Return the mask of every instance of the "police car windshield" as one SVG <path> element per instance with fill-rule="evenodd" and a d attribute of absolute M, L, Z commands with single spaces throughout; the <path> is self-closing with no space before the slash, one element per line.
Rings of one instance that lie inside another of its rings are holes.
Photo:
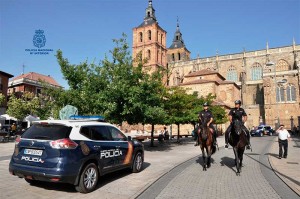
<path fill-rule="evenodd" d="M 35 124 L 29 128 L 22 136 L 22 138 L 32 139 L 51 140 L 56 140 L 66 138 L 68 138 L 71 131 L 72 127 L 70 127 L 62 125 L 57 125 L 49 124 L 51 125 L 39 124 Z"/>
<path fill-rule="evenodd" d="M 259 129 L 263 129 L 263 127 L 261 126 L 259 127 L 257 128 Z"/>

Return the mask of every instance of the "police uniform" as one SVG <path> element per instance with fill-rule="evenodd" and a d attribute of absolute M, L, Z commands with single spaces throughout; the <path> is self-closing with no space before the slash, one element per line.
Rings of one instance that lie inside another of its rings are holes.
<path fill-rule="evenodd" d="M 212 117 L 213 119 L 213 115 L 211 111 L 209 110 L 202 110 L 199 114 L 200 121 L 200 125 L 204 125 L 208 123 L 211 119 Z M 216 131 L 212 123 L 210 123 L 209 125 L 209 129 L 210 127 L 213 131 L 213 136 L 215 143 L 216 141 Z"/>

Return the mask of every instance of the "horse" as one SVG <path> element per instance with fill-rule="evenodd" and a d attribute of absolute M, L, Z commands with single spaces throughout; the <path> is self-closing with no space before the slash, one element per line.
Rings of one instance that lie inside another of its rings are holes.
<path fill-rule="evenodd" d="M 200 148 L 202 152 L 203 164 L 203 171 L 206 171 L 211 165 L 211 155 L 215 153 L 216 149 L 216 148 L 213 144 L 213 137 L 211 129 L 205 124 L 201 127 L 199 127 L 197 131 Z"/>
<path fill-rule="evenodd" d="M 239 176 L 242 170 L 242 166 L 243 156 L 247 142 L 247 136 L 245 130 L 243 130 L 243 126 L 242 122 L 238 120 L 234 120 L 232 126 L 231 131 L 229 135 L 229 139 L 228 141 L 229 143 L 233 148 L 234 153 L 235 157 L 235 165 L 237 170 L 236 175 Z"/>

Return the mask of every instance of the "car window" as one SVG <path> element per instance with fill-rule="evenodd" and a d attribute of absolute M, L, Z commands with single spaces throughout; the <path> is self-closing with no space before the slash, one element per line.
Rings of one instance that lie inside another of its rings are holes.
<path fill-rule="evenodd" d="M 90 131 L 90 128 L 85 126 L 83 128 L 82 126 L 80 130 L 80 134 L 81 134 L 90 139 L 92 139 Z"/>
<path fill-rule="evenodd" d="M 264 127 L 268 130 L 272 129 L 271 128 L 271 127 L 266 126 L 268 127 Z"/>
<path fill-rule="evenodd" d="M 111 134 L 112 140 L 117 141 L 126 141 L 127 139 L 127 137 L 121 132 L 116 128 L 112 127 L 108 127 Z"/>
<path fill-rule="evenodd" d="M 95 126 L 91 128 L 92 139 L 95 140 L 103 140 L 107 141 L 112 140 L 111 137 L 111 136 L 106 126 Z"/>
<path fill-rule="evenodd" d="M 30 127 L 27 131 L 23 133 L 22 138 L 33 139 L 53 140 L 63 139 L 64 138 L 68 138 L 70 133 L 72 129 L 72 127 L 61 125 L 55 124 L 57 125 L 49 124 L 34 124 L 34 125 Z"/>
<path fill-rule="evenodd" d="M 263 129 L 263 127 L 258 127 L 258 129 Z"/>

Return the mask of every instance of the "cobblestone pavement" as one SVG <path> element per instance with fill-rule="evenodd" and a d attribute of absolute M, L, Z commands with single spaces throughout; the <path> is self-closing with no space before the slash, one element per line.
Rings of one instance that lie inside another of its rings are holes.
<path fill-rule="evenodd" d="M 290 198 L 298 198 L 300 197 L 296 194 L 279 179 L 274 173 L 268 162 L 268 149 L 274 142 L 274 137 L 256 137 L 252 139 L 253 152 L 245 151 L 244 160 L 244 166 L 242 170 L 241 176 L 236 176 L 236 170 L 234 164 L 234 155 L 232 149 L 226 150 L 223 148 L 212 156 L 213 160 L 212 167 L 206 171 L 202 171 L 202 157 L 195 158 L 176 168 L 161 178 L 138 197 L 141 198 L 156 198 L 160 199 L 171 198 L 207 198 L 211 199 L 216 198 L 226 198 L 230 199 L 239 198 Z"/>

